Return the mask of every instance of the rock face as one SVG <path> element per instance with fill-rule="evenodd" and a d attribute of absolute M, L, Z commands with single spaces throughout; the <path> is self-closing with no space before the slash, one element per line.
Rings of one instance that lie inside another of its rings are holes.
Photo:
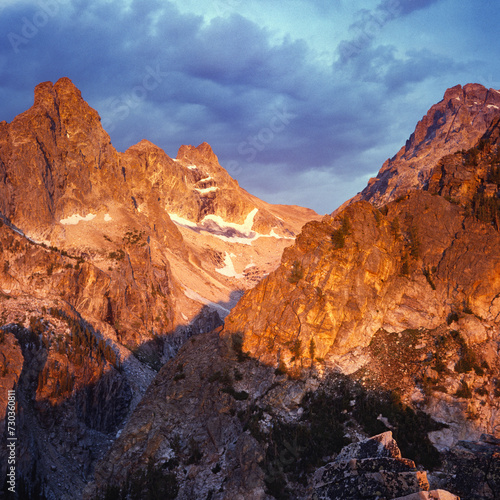
<path fill-rule="evenodd" d="M 327 377 L 320 381 L 316 378 L 291 378 L 244 355 L 238 343 L 232 343 L 215 333 L 200 336 L 187 343 L 176 358 L 163 367 L 109 453 L 96 469 L 96 482 L 87 488 L 84 498 L 104 498 L 112 493 L 126 495 L 138 491 L 143 497 L 153 490 L 167 498 L 199 498 L 228 499 L 236 498 L 293 499 L 379 498 L 383 492 L 387 499 L 429 489 L 426 472 L 416 469 L 414 461 L 402 458 L 390 431 L 365 441 L 366 433 L 386 427 L 377 416 L 382 410 L 405 450 L 429 464 L 433 461 L 425 431 L 441 427 L 402 404 L 342 376 Z"/>
<path fill-rule="evenodd" d="M 245 192 L 221 167 L 209 144 L 181 147 L 175 160 L 146 140 L 119 154 L 101 126 L 99 114 L 88 105 L 68 77 L 54 83 L 46 82 L 36 86 L 33 106 L 10 123 L 0 122 L 0 331 L 2 346 L 0 357 L 0 416 L 4 417 L 7 391 L 16 385 L 19 393 L 18 410 L 23 417 L 18 425 L 24 436 L 18 470 L 19 478 L 36 477 L 28 488 L 35 497 L 41 489 L 51 498 L 71 498 L 79 493 L 99 460 L 163 363 L 174 356 L 188 337 L 217 328 L 243 291 L 277 266 L 282 250 L 291 244 L 305 222 L 318 216 L 306 208 L 269 205 Z"/>
<path fill-rule="evenodd" d="M 500 91 L 488 89 L 478 84 L 468 84 L 462 87 L 458 85 L 446 91 L 442 100 L 431 108 L 418 124 L 415 130 L 406 143 L 395 156 L 385 162 L 376 178 L 370 179 L 368 185 L 361 193 L 354 197 L 352 201 L 367 200 L 379 207 L 407 193 L 411 190 L 423 188 L 429 180 L 430 172 L 441 158 L 456 151 L 467 150 L 475 146 L 494 120 L 500 116 Z"/>
<path fill-rule="evenodd" d="M 349 371 L 350 353 L 368 346 L 377 331 L 399 332 L 408 329 L 433 329 L 445 323 L 451 314 L 462 315 L 464 310 L 482 318 L 485 338 L 493 334 L 499 312 L 496 296 L 499 288 L 500 257 L 497 246 L 500 242 L 498 232 L 464 213 L 459 206 L 425 192 L 413 192 L 404 201 L 388 204 L 382 212 L 365 202 L 358 202 L 350 206 L 339 216 L 306 225 L 295 245 L 284 252 L 281 267 L 245 295 L 226 320 L 226 331 L 244 334 L 244 349 L 262 361 L 277 366 L 281 363 L 293 369 L 302 369 L 317 365 L 332 368 L 337 366 Z M 364 359 L 358 356 L 358 364 Z"/>

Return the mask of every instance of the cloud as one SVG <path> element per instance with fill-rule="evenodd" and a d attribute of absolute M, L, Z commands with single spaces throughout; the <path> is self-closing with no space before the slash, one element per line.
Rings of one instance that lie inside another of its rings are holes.
<path fill-rule="evenodd" d="M 415 11 L 425 9 L 432 5 L 437 3 L 442 0 L 384 0 L 377 6 L 377 10 L 382 11 L 394 11 L 399 16 L 403 16 L 408 15 Z"/>
<path fill-rule="evenodd" d="M 350 39 L 341 41 L 338 48 L 338 52 L 341 62 L 347 62 L 350 58 L 358 56 L 363 51 L 371 47 L 376 39 L 383 31 L 390 22 L 396 19 L 407 16 L 416 11 L 426 9 L 442 0 L 384 0 L 372 9 L 360 9 L 356 14 L 357 20 L 351 24 L 349 29 L 353 34 Z"/>

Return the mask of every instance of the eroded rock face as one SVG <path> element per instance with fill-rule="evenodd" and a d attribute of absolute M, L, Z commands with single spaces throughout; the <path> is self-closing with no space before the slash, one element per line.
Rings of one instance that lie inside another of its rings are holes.
<path fill-rule="evenodd" d="M 258 465 L 263 459 L 263 447 L 248 433 L 243 432 L 243 425 L 236 414 L 247 406 L 247 399 L 260 396 L 246 391 L 256 386 L 257 381 L 269 391 L 269 370 L 260 368 L 248 362 L 245 367 L 239 365 L 217 333 L 195 337 L 182 349 L 176 358 L 163 367 L 105 460 L 100 465 L 96 472 L 96 485 L 86 493 L 90 499 L 96 490 L 105 493 L 109 485 L 117 485 L 126 489 L 127 480 L 137 480 L 145 464 L 149 461 L 164 475 L 173 474 L 178 488 L 178 499 L 203 498 L 212 491 L 213 498 L 266 498 L 264 491 L 264 472 Z M 235 381 L 235 372 L 241 373 Z"/>
<path fill-rule="evenodd" d="M 354 197 L 353 201 L 363 199 L 371 202 L 379 207 L 415 189 L 422 189 L 429 180 L 430 172 L 441 158 L 448 154 L 473 148 L 489 127 L 494 119 L 498 119 L 500 112 L 500 91 L 488 89 L 478 84 L 468 84 L 462 87 L 458 85 L 445 91 L 443 100 L 433 106 L 417 125 L 415 130 L 406 143 L 395 156 L 385 162 L 376 178 L 370 179 L 368 185 L 361 193 Z"/>
<path fill-rule="evenodd" d="M 9 299 L 9 305 L 3 308 L 3 318 L 6 323 L 2 328 L 2 334 L 9 338 L 14 338 L 22 353 L 20 363 L 21 371 L 15 384 L 16 416 L 16 456 L 17 486 L 29 496 L 37 497 L 43 493 L 49 498 L 68 498 L 76 491 L 80 491 L 89 479 L 96 461 L 103 455 L 129 411 L 132 395 L 130 384 L 130 373 L 126 373 L 115 350 L 94 332 L 91 326 L 68 309 L 55 309 L 56 303 L 31 297 Z M 8 374 L 0 378 L 3 386 L 9 382 Z M 2 433 L 2 447 L 6 449 L 6 436 Z M 5 474 L 6 461 L 2 462 L 1 474 Z M 0 408 L 5 414 L 5 405 Z"/>
<path fill-rule="evenodd" d="M 244 350 L 265 362 L 277 366 L 281 362 L 292 368 L 309 368 L 315 360 L 332 367 L 348 361 L 344 356 L 369 345 L 373 336 L 380 328 L 394 332 L 412 328 L 433 329 L 446 322 L 449 315 L 463 310 L 466 305 L 493 330 L 499 312 L 495 298 L 499 288 L 500 256 L 497 249 L 499 237 L 495 230 L 471 218 L 464 219 L 461 209 L 441 198 L 422 192 L 415 192 L 402 202 L 389 204 L 383 213 L 366 202 L 352 204 L 338 217 L 307 225 L 293 247 L 285 251 L 280 268 L 245 295 L 226 321 L 226 332 L 244 334 Z M 344 219 L 350 224 L 341 247 L 331 238 L 340 231 Z"/>
<path fill-rule="evenodd" d="M 101 207 L 110 197 L 110 188 L 118 192 L 122 191 L 123 183 L 118 167 L 117 154 L 110 142 L 109 136 L 102 129 L 98 113 L 87 105 L 69 78 L 62 78 L 54 85 L 49 81 L 36 86 L 34 106 L 15 118 L 11 124 L 2 122 L 0 134 L 0 167 L 2 174 L 0 189 L 2 196 L 0 211 L 16 225 L 33 237 L 44 238 L 50 234 L 54 222 L 78 212 L 84 216 Z"/>
<path fill-rule="evenodd" d="M 0 355 L 0 388 L 1 392 L 0 399 L 0 435 L 3 435 L 4 431 L 5 418 L 9 392 L 17 386 L 22 369 L 23 363 L 23 358 L 20 345 L 13 334 L 2 330 L 0 333 L 0 344 L 1 348 Z"/>

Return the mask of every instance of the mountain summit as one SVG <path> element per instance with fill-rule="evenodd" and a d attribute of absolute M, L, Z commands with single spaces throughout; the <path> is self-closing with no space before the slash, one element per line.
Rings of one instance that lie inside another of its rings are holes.
<path fill-rule="evenodd" d="M 386 161 L 375 178 L 371 178 L 366 188 L 358 195 L 354 197 L 352 201 L 363 199 L 380 206 L 405 194 L 411 190 L 422 188 L 428 182 L 431 170 L 441 157 L 459 150 L 468 150 L 476 145 L 500 110 L 500 91 L 486 88 L 479 84 L 468 84 L 464 86 L 458 85 L 447 90 L 442 100 L 431 107 L 427 113 L 418 123 L 415 130 L 405 144 L 394 157 Z"/>

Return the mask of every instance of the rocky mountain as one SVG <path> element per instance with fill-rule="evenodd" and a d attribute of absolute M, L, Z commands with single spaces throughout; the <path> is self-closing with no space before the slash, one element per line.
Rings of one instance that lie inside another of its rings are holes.
<path fill-rule="evenodd" d="M 121 153 L 114 149 L 96 111 L 90 107 L 70 80 L 64 77 L 56 83 L 46 82 L 36 86 L 34 105 L 9 123 L 0 122 L 0 306 L 1 328 L 0 385 L 2 389 L 0 415 L 5 416 L 7 390 L 17 387 L 20 441 L 19 482 L 35 497 L 42 489 L 49 498 L 73 498 L 89 480 L 96 460 L 101 457 L 163 363 L 172 357 L 190 336 L 216 329 L 244 291 L 278 266 L 282 250 L 293 242 L 304 222 L 319 217 L 311 210 L 293 206 L 269 205 L 246 192 L 223 170 L 209 144 L 181 147 L 175 160 L 146 140 Z"/>
<path fill-rule="evenodd" d="M 350 201 L 367 200 L 379 207 L 415 189 L 422 189 L 429 180 L 431 171 L 442 157 L 451 153 L 472 148 L 476 145 L 500 111 L 500 91 L 486 88 L 479 84 L 468 84 L 464 86 L 458 85 L 446 91 L 442 101 L 432 106 L 424 117 L 418 123 L 414 132 L 394 157 L 386 161 L 375 178 L 370 179 L 366 188 Z"/>
<path fill-rule="evenodd" d="M 450 88 L 441 102 L 431 108 L 403 148 L 360 195 L 321 220 L 306 209 L 268 205 L 245 192 L 224 172 L 209 145 L 181 147 L 175 160 L 145 140 L 121 154 L 113 149 L 95 113 L 68 79 L 37 87 L 34 107 L 1 128 L 0 161 L 1 218 L 0 299 L 2 317 L 0 375 L 3 392 L 17 384 L 20 487 L 27 498 L 121 498 L 236 499 L 439 498 L 494 499 L 500 497 L 499 319 L 500 315 L 500 109 L 498 92 L 475 85 Z"/>
<path fill-rule="evenodd" d="M 398 155 L 383 166 L 378 178 L 358 197 L 332 215 L 307 223 L 293 245 L 285 249 L 280 266 L 243 295 L 219 330 L 194 338 L 159 372 L 121 434 L 96 469 L 96 481 L 86 489 L 87 498 L 148 494 L 156 488 L 167 498 L 280 498 L 431 498 L 495 499 L 499 497 L 499 389 L 500 245 L 499 224 L 500 162 L 498 93 L 474 84 L 448 90 L 443 101 L 432 108 Z M 405 456 L 427 470 L 428 488 L 450 492 L 386 491 L 384 478 L 408 473 L 406 485 L 415 480 L 414 469 L 396 466 L 389 471 L 379 462 L 359 463 L 360 457 L 341 450 L 347 445 L 390 429 Z"/>

